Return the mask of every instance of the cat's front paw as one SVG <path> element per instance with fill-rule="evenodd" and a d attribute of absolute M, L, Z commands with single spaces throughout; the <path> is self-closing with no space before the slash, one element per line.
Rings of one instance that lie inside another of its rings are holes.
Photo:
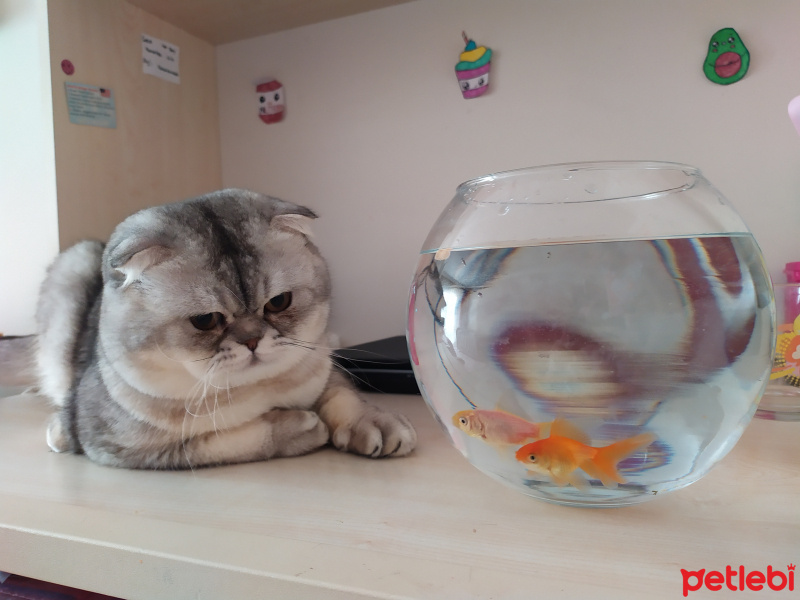
<path fill-rule="evenodd" d="M 328 443 L 329 439 L 328 428 L 315 412 L 300 410 L 289 410 L 275 409 L 265 414 L 262 419 L 271 425 L 271 430 L 265 443 L 268 457 L 279 456 L 297 456 L 319 448 Z"/>
<path fill-rule="evenodd" d="M 61 419 L 59 414 L 52 414 L 47 427 L 46 437 L 47 443 L 51 450 L 55 452 L 66 452 L 70 450 L 70 444 L 68 436 L 65 433 L 61 423 Z"/>
<path fill-rule="evenodd" d="M 417 437 L 414 428 L 405 416 L 398 414 L 384 411 L 372 406 L 364 406 L 363 413 L 349 425 L 340 426 L 334 430 L 331 439 L 334 446 L 338 449 L 368 456 L 374 458 L 393 456 L 403 456 L 411 452 L 416 445 Z"/>

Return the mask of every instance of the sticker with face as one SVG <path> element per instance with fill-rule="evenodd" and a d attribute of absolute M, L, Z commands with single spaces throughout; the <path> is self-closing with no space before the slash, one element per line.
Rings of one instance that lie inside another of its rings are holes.
<path fill-rule="evenodd" d="M 256 95 L 259 108 L 259 116 L 264 123 L 273 123 L 281 121 L 284 117 L 285 103 L 284 90 L 282 84 L 276 80 L 271 80 L 267 82 L 260 84 L 256 87 Z"/>
<path fill-rule="evenodd" d="M 710 39 L 708 52 L 703 65 L 704 74 L 711 81 L 718 84 L 725 85 L 737 82 L 744 77 L 749 67 L 750 55 L 748 50 L 743 43 L 738 33 L 732 28 L 723 28 L 716 32 Z"/>

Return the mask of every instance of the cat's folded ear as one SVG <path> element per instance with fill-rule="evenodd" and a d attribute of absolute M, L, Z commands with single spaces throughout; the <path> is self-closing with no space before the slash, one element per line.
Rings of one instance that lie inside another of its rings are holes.
<path fill-rule="evenodd" d="M 312 236 L 311 223 L 316 218 L 316 214 L 306 208 L 303 214 L 294 213 L 280 214 L 273 216 L 270 222 L 270 226 L 286 231 L 299 233 L 309 238 Z"/>
<path fill-rule="evenodd" d="M 132 283 L 141 279 L 142 274 L 148 269 L 163 262 L 176 254 L 174 249 L 165 245 L 155 238 L 137 238 L 126 240 L 115 247 L 109 249 L 107 263 L 113 270 L 112 277 L 121 282 L 121 287 L 126 287 Z"/>

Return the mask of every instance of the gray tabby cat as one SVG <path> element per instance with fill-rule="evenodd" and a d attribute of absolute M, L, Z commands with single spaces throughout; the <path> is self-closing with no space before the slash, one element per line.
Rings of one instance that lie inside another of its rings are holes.
<path fill-rule="evenodd" d="M 316 215 L 309 209 L 248 191 L 229 189 L 174 204 L 142 210 L 119 224 L 106 246 L 98 242 L 82 242 L 61 253 L 49 270 L 37 308 L 38 336 L 0 341 L 1 357 L 35 340 L 39 390 L 60 407 L 47 428 L 47 442 L 54 451 L 84 453 L 99 464 L 145 469 L 180 469 L 300 455 L 330 443 L 338 449 L 374 457 L 407 455 L 415 446 L 416 433 L 406 418 L 366 404 L 342 375 L 334 371 L 326 344 L 331 285 L 326 264 L 309 238 L 308 224 Z"/>

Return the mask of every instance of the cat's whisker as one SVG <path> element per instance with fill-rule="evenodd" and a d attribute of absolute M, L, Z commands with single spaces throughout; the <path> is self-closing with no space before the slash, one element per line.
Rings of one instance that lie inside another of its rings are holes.
<path fill-rule="evenodd" d="M 228 427 L 225 419 L 224 412 L 222 411 L 220 406 L 215 406 L 215 411 L 219 410 L 219 416 L 221 423 L 222 427 L 219 430 L 224 431 L 228 429 Z"/>
<path fill-rule="evenodd" d="M 332 367 L 340 370 L 344 374 L 349 377 L 362 383 L 366 386 L 375 389 L 375 391 L 380 391 L 369 383 L 369 382 L 347 371 L 344 367 L 340 365 L 335 362 L 332 362 Z M 313 368 L 305 362 L 301 362 L 296 365 L 298 368 L 302 368 L 312 373 L 314 372 Z"/>
<path fill-rule="evenodd" d="M 215 390 L 214 399 L 214 404 L 212 416 L 212 421 L 215 433 L 218 437 L 220 429 L 218 428 L 216 419 L 218 414 L 223 426 L 222 429 L 227 429 L 223 413 L 220 408 L 219 401 L 219 391 L 224 388 L 221 386 L 214 386 Z M 227 378 L 227 372 L 226 374 L 226 380 Z"/>
<path fill-rule="evenodd" d="M 171 361 L 179 363 L 200 362 L 209 360 L 215 357 L 213 356 L 196 359 L 177 359 L 168 355 L 160 346 L 156 341 L 156 347 L 161 354 L 166 358 Z"/>
<path fill-rule="evenodd" d="M 207 370 L 203 377 L 196 382 L 186 400 L 185 409 L 188 414 L 194 417 L 202 416 L 197 412 L 192 411 L 199 411 L 200 406 L 208 394 L 209 381 L 217 367 L 217 363 L 212 363 Z"/>
<path fill-rule="evenodd" d="M 206 411 L 206 416 L 212 417 L 212 423 L 213 421 L 213 414 L 208 404 L 208 392 L 210 387 L 214 387 L 211 380 L 216 370 L 217 363 L 213 363 L 207 371 L 204 379 L 205 383 L 203 396 L 202 400 Z"/>
<path fill-rule="evenodd" d="M 205 396 L 201 395 L 195 400 L 194 398 L 185 408 L 186 415 L 190 416 L 195 418 L 201 416 L 199 413 L 199 408 Z"/>
<path fill-rule="evenodd" d="M 189 391 L 186 398 L 187 403 L 194 399 L 201 389 L 203 385 L 203 379 L 198 379 Z"/>
<path fill-rule="evenodd" d="M 330 355 L 331 357 L 340 359 L 340 360 L 348 362 L 353 362 L 356 360 L 351 357 L 345 356 L 332 352 Z M 368 360 L 368 359 L 360 357 L 357 359 L 359 363 L 384 364 L 385 360 Z M 382 357 L 382 355 L 375 353 L 367 352 L 370 354 L 372 354 L 377 357 Z"/>
<path fill-rule="evenodd" d="M 337 358 L 345 361 L 352 362 L 351 358 L 340 355 L 321 345 L 316 345 L 300 340 L 286 337 L 281 341 L 278 342 L 282 345 L 289 345 L 302 348 L 311 351 L 319 349 L 329 350 L 329 356 Z M 333 367 L 339 370 L 350 378 L 359 382 L 368 387 L 372 388 L 376 391 L 380 390 L 364 379 L 355 375 L 347 370 L 347 368 L 333 360 Z M 371 361 L 366 359 L 358 358 L 359 362 L 367 363 L 380 364 L 379 360 Z M 366 354 L 372 354 L 376 356 L 381 356 L 376 353 L 366 351 L 362 351 Z"/>
<path fill-rule="evenodd" d="M 317 348 L 311 345 L 304 343 L 293 341 L 286 341 L 280 340 L 276 343 L 281 346 L 293 346 L 301 348 L 312 351 L 317 350 Z"/>
<path fill-rule="evenodd" d="M 355 380 L 359 382 L 364 385 L 373 389 L 377 392 L 381 392 L 378 388 L 369 383 L 367 380 L 360 377 L 350 372 L 343 366 L 333 362 L 332 364 L 334 368 L 339 370 L 350 379 Z"/>
<path fill-rule="evenodd" d="M 203 377 L 198 383 L 198 387 L 196 395 L 192 399 L 192 406 L 196 406 L 198 409 L 200 404 L 206 396 L 208 391 L 208 372 Z"/>
<path fill-rule="evenodd" d="M 223 286 L 226 289 L 241 303 L 242 307 L 246 308 L 247 306 L 245 302 L 229 287 L 228 286 L 223 284 Z"/>
<path fill-rule="evenodd" d="M 213 410 L 210 415 L 212 422 L 213 429 L 216 436 L 219 437 L 219 432 L 217 427 L 216 418 L 218 407 L 218 399 L 219 387 L 215 386 L 214 399 Z"/>
<path fill-rule="evenodd" d="M 213 360 L 215 356 L 192 360 L 180 361 L 168 356 L 159 346 L 159 351 L 167 358 L 181 363 L 209 361 L 205 373 L 196 382 L 187 394 L 184 407 L 184 415 L 181 427 L 181 443 L 188 467 L 194 473 L 194 469 L 186 449 L 186 440 L 194 437 L 196 428 L 196 419 L 203 417 L 211 417 L 215 432 L 217 432 L 215 417 L 216 409 L 216 399 L 214 412 L 210 410 L 208 404 L 208 395 L 210 386 L 216 388 L 211 381 L 220 366 L 219 362 Z M 201 413 L 201 406 L 205 406 L 206 414 Z M 188 422 L 191 416 L 191 423 Z"/>
<path fill-rule="evenodd" d="M 182 362 L 199 362 L 208 361 L 212 360 L 214 357 L 213 355 L 211 356 L 197 359 L 193 359 Z"/>
<path fill-rule="evenodd" d="M 300 339 L 287 336 L 282 336 L 279 341 L 287 340 L 285 341 L 293 342 L 297 344 L 301 344 L 314 349 L 322 349 L 332 351 L 336 349 L 330 346 L 325 345 L 317 342 L 312 342 Z"/>
<path fill-rule="evenodd" d="M 190 459 L 186 446 L 186 440 L 193 435 L 193 428 L 187 436 L 187 422 L 189 416 L 193 417 L 193 422 L 197 415 L 193 411 L 193 405 L 197 397 L 198 405 L 202 401 L 203 393 L 202 389 L 204 385 L 204 380 L 198 380 L 192 388 L 186 399 L 184 409 L 185 409 L 181 428 L 181 442 L 184 455 L 187 464 L 190 470 L 194 473 L 194 467 Z"/>
<path fill-rule="evenodd" d="M 186 447 L 186 443 L 187 437 L 186 430 L 187 418 L 189 414 L 187 410 L 182 421 L 181 432 L 181 443 L 184 457 L 189 468 L 194 473 L 194 469 Z"/>
<path fill-rule="evenodd" d="M 187 415 L 195 416 L 192 411 L 193 411 L 193 405 L 197 397 L 202 395 L 201 394 L 202 381 L 198 381 L 187 396 L 184 403 L 184 410 Z"/>
<path fill-rule="evenodd" d="M 309 350 L 314 350 L 321 349 L 328 350 L 330 356 L 348 362 L 352 362 L 352 358 L 344 356 L 334 351 L 332 348 L 286 336 L 279 342 L 283 345 L 291 345 Z M 333 367 L 339 370 L 349 377 L 367 386 L 380 391 L 364 379 L 355 375 L 350 372 L 342 365 L 333 360 Z M 358 358 L 359 362 L 365 363 L 382 364 L 381 360 L 369 360 L 365 358 Z M 372 355 L 379 357 L 378 353 L 363 350 L 362 353 L 366 355 Z"/>
<path fill-rule="evenodd" d="M 350 357 L 343 356 L 335 351 L 342 349 L 332 347 L 284 336 L 279 342 L 282 345 L 292 345 L 311 350 L 323 349 L 329 351 L 330 356 L 336 358 L 346 361 L 354 360 Z M 376 360 L 370 360 L 366 358 L 358 358 L 358 362 L 365 362 L 377 364 L 384 362 L 376 359 L 383 357 L 378 353 L 366 350 L 350 350 L 350 352 L 357 352 L 366 356 L 375 356 Z"/>
<path fill-rule="evenodd" d="M 187 415 L 196 418 L 202 416 L 199 412 L 200 406 L 205 398 L 205 396 L 201 396 L 197 399 L 197 403 L 195 405 L 191 405 L 186 407 L 185 411 Z"/>

